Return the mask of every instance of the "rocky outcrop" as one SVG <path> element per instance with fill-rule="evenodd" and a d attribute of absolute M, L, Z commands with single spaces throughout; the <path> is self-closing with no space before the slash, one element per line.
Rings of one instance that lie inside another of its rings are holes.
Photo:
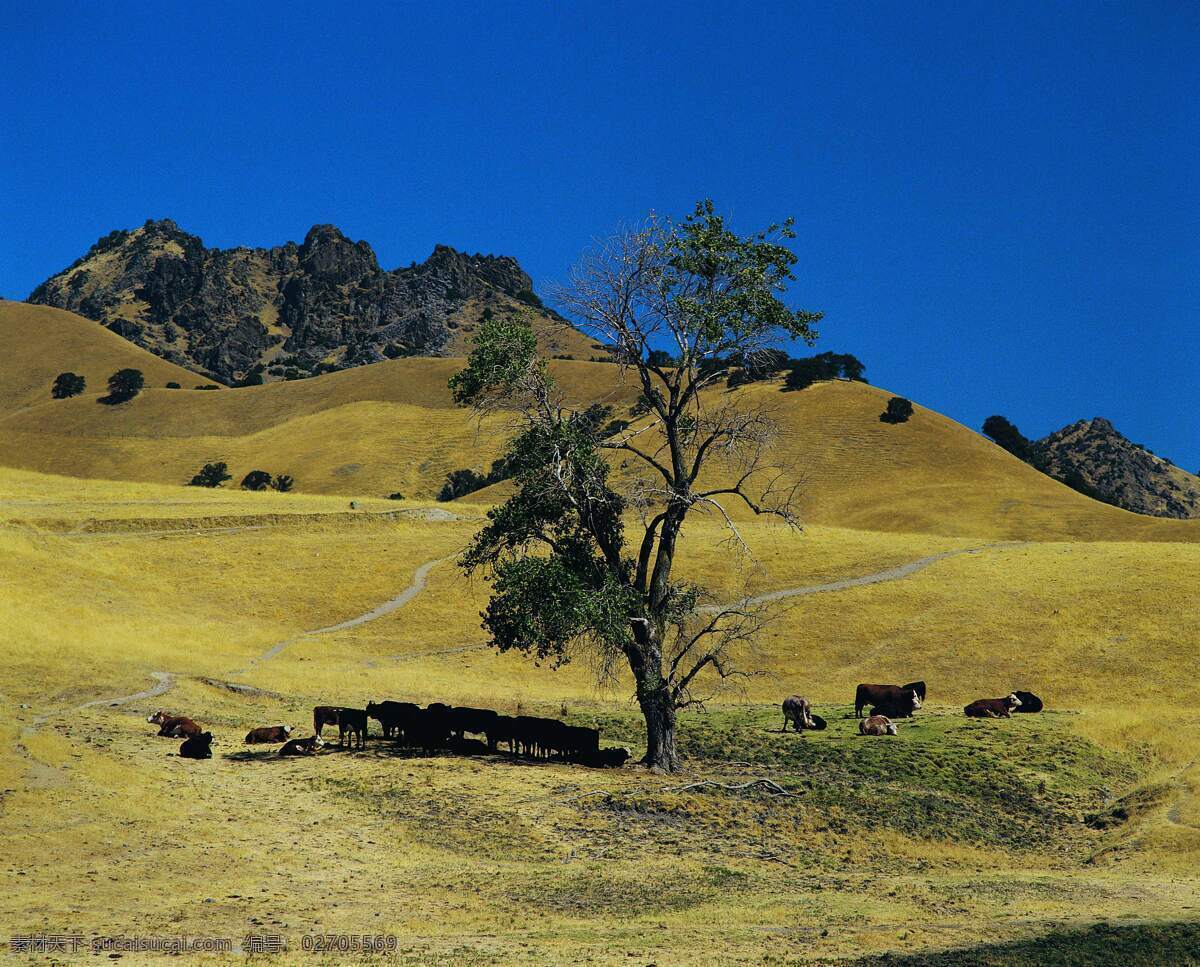
<path fill-rule="evenodd" d="M 1106 419 L 1099 417 L 1077 422 L 1029 444 L 1030 462 L 1046 473 L 1096 498 L 1134 512 L 1164 517 L 1187 518 L 1200 517 L 1200 479 L 1127 439 Z"/>
<path fill-rule="evenodd" d="M 530 278 L 513 258 L 466 254 L 439 244 L 425 262 L 389 271 L 381 269 L 369 243 L 351 241 L 333 225 L 314 225 L 300 245 L 291 242 L 269 249 L 211 249 L 169 220 L 150 221 L 134 231 L 116 231 L 99 240 L 82 259 L 37 287 L 27 301 L 68 309 L 104 324 L 118 334 L 171 361 L 200 370 L 226 383 L 308 375 L 403 355 L 435 355 L 447 351 L 456 317 L 471 300 L 494 303 L 499 311 L 512 310 L 522 304 L 540 307 Z"/>

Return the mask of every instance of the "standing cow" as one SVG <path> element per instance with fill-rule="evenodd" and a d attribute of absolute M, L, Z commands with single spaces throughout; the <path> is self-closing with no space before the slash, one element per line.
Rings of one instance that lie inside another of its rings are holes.
<path fill-rule="evenodd" d="M 784 717 L 784 722 L 782 730 L 786 732 L 789 722 L 793 725 L 794 731 L 800 732 L 805 729 L 814 729 L 815 725 L 812 717 L 811 706 L 808 700 L 797 695 L 792 695 L 784 700 L 782 704 L 782 710 Z"/>
<path fill-rule="evenodd" d="M 873 684 L 859 684 L 856 689 L 855 704 L 855 716 L 862 719 L 864 707 L 871 706 L 871 715 L 877 714 L 892 718 L 907 718 L 922 707 L 922 700 L 920 694 L 924 689 L 924 683 L 918 682 L 906 686 Z"/>

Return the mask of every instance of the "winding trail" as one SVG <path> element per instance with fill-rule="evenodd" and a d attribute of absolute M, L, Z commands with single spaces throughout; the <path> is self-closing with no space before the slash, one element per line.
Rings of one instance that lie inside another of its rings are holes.
<path fill-rule="evenodd" d="M 1004 542 L 947 551 L 925 557 L 875 573 L 821 584 L 784 589 L 768 592 L 723 605 L 709 605 L 700 609 L 703 613 L 714 614 L 731 607 L 756 605 L 804 595 L 842 590 L 903 579 L 943 560 L 966 554 L 977 554 L 988 549 L 1009 549 L 1024 546 L 1029 542 Z"/>
<path fill-rule="evenodd" d="M 274 658 L 288 647 L 306 638 L 343 631 L 380 618 L 404 606 L 426 587 L 429 573 L 437 565 L 454 558 L 454 554 L 425 562 L 415 570 L 411 584 L 395 597 L 369 611 L 333 625 L 305 632 L 292 638 L 279 642 L 256 659 L 252 659 L 251 664 L 268 661 Z"/>

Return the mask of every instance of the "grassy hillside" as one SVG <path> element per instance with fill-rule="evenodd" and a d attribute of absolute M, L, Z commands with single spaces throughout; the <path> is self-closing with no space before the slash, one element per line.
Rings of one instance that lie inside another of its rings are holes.
<path fill-rule="evenodd" d="M 500 451 L 506 427 L 495 417 L 480 424 L 452 403 L 445 382 L 462 361 L 411 357 L 310 379 L 210 393 L 150 389 L 120 407 L 97 406 L 91 397 L 35 403 L 54 374 L 93 343 L 143 365 L 151 387 L 180 372 L 85 320 L 54 309 L 0 303 L 0 330 L 17 349 L 0 357 L 0 386 L 25 386 L 0 403 L 0 464 L 68 476 L 176 484 L 186 481 L 204 462 L 226 460 L 237 481 L 252 469 L 291 473 L 303 493 L 433 498 L 449 472 L 465 467 L 485 473 Z M 805 482 L 804 519 L 814 523 L 888 531 L 1015 539 L 1200 540 L 1200 522 L 1158 520 L 1121 511 L 1086 498 L 1035 471 L 965 427 L 920 406 L 909 423 L 894 426 L 877 421 L 890 393 L 864 384 L 832 382 L 795 393 L 782 393 L 778 384 L 757 384 L 735 391 L 772 412 L 782 431 L 777 453 Z M 625 417 L 638 392 L 613 365 L 563 360 L 553 362 L 554 376 L 575 402 L 609 402 L 616 417 Z M 25 375 L 35 358 L 45 358 L 32 381 Z M 485 502 L 501 496 L 503 487 L 473 497 Z"/>
<path fill-rule="evenodd" d="M 304 635 L 370 610 L 407 587 L 419 565 L 452 556 L 478 527 L 482 506 L 437 507 L 380 501 L 350 515 L 345 499 L 82 481 L 0 469 L 0 696 L 0 799 L 7 861 L 0 924 L 11 933 L 69 926 L 86 934 L 235 936 L 266 932 L 394 933 L 412 962 L 710 963 L 716 949 L 724 962 L 825 961 L 867 954 L 928 955 L 1003 943 L 1034 951 L 1107 920 L 1177 945 L 1200 916 L 1200 783 L 1190 711 L 1200 700 L 1200 618 L 1191 602 L 1200 578 L 1200 545 L 1102 541 L 1018 543 L 813 525 L 800 535 L 755 522 L 744 529 L 757 561 L 732 559 L 715 522 L 698 521 L 685 538 L 685 572 L 730 597 L 824 584 L 955 551 L 906 578 L 781 600 L 773 624 L 741 661 L 763 673 L 680 720 L 686 773 L 669 777 L 446 756 L 410 757 L 373 742 L 366 752 L 291 762 L 240 742 L 249 726 L 289 722 L 304 732 L 314 704 L 438 700 L 568 717 L 640 752 L 641 726 L 625 680 L 598 691 L 583 656 L 557 672 L 482 647 L 477 615 L 488 590 L 444 561 L 431 567 L 427 587 L 400 609 L 338 633 Z M 858 739 L 847 703 L 858 680 L 927 680 L 930 705 L 893 740 Z M 214 730 L 214 760 L 187 764 L 143 720 L 158 706 L 189 712 Z M 968 722 L 959 710 L 968 699 L 1028 687 L 1046 698 L 1048 713 L 1004 722 Z M 809 695 L 831 728 L 805 737 L 779 733 L 778 700 L 794 691 Z M 691 785 L 709 780 L 733 787 L 768 777 L 792 795 Z M 107 701 L 157 686 L 165 692 L 114 705 Z M 392 519 L 368 512 L 394 508 L 413 512 Z"/>
<path fill-rule="evenodd" d="M 87 384 L 85 395 L 79 399 L 92 401 L 105 394 L 108 377 L 121 368 L 136 368 L 144 373 L 147 387 L 162 387 L 171 380 L 188 389 L 210 381 L 141 349 L 98 324 L 63 310 L 0 300 L 0 416 L 28 407 L 51 402 L 51 386 L 58 373 L 69 371 L 85 376 Z"/>

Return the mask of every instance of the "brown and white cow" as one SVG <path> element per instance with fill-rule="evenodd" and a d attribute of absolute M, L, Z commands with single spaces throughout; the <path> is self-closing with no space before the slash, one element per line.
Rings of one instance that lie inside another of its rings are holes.
<path fill-rule="evenodd" d="M 873 715 L 865 719 L 859 721 L 859 734 L 874 736 L 897 735 L 897 726 L 884 715 Z"/>
<path fill-rule="evenodd" d="M 160 725 L 158 736 L 180 738 L 200 735 L 202 730 L 191 718 L 184 716 L 177 716 L 163 710 L 158 710 L 146 719 L 148 723 Z"/>
<path fill-rule="evenodd" d="M 261 727 L 250 730 L 245 737 L 245 744 L 279 743 L 288 741 L 293 728 L 284 724 L 279 726 Z"/>
<path fill-rule="evenodd" d="M 284 756 L 300 756 L 316 754 L 325 744 L 319 735 L 314 735 L 303 739 L 291 739 L 280 748 L 279 755 Z"/>
<path fill-rule="evenodd" d="M 973 702 L 964 707 L 964 712 L 967 717 L 978 718 L 1010 718 L 1011 711 L 1020 707 L 1022 702 L 1015 693 L 1011 693 L 1004 698 L 986 699 L 980 699 Z"/>

